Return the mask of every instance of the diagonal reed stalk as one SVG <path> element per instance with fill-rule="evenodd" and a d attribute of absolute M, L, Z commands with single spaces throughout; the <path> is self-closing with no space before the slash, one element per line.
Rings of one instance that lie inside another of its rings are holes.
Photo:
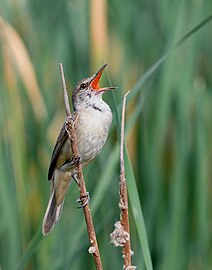
<path fill-rule="evenodd" d="M 74 126 L 74 122 L 72 118 L 70 109 L 68 97 L 65 80 L 62 64 L 60 62 L 60 69 L 62 80 L 63 89 L 64 95 L 64 100 L 66 111 L 66 129 L 71 142 L 71 146 L 74 158 L 78 159 L 80 156 L 77 144 L 77 138 L 75 132 Z M 88 251 L 93 255 L 95 264 L 97 270 L 101 270 L 103 269 L 101 260 L 98 246 L 92 217 L 89 205 L 89 203 L 87 203 L 83 208 L 87 229 L 88 234 L 90 242 L 90 247 Z M 82 169 L 82 165 L 79 163 L 75 168 L 76 170 L 80 195 L 80 199 L 83 201 L 86 200 L 87 196 L 86 186 L 85 183 Z"/>

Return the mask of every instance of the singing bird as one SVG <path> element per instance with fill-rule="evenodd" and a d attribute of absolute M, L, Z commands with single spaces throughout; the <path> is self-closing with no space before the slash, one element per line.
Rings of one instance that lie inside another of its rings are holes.
<path fill-rule="evenodd" d="M 72 115 L 74 120 L 74 124 L 80 156 L 80 161 L 83 166 L 92 161 L 101 150 L 107 139 L 112 120 L 112 113 L 108 104 L 102 100 L 103 93 L 109 90 L 115 89 L 117 87 L 109 87 L 101 88 L 98 84 L 104 69 L 108 64 L 104 64 L 96 74 L 80 81 L 75 88 L 72 95 L 72 100 L 74 111 Z M 65 128 L 65 123 L 64 123 L 56 142 L 51 158 L 48 174 L 48 178 L 51 182 L 51 186 L 50 197 L 45 215 L 43 221 L 42 231 L 43 235 L 46 235 L 53 230 L 54 226 L 60 219 L 64 203 L 64 199 L 69 187 L 71 181 L 74 177 L 76 164 L 73 159 L 70 141 Z"/>

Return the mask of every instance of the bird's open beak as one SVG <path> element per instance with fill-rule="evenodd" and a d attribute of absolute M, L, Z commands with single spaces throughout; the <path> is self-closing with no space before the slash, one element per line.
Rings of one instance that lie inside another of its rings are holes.
<path fill-rule="evenodd" d="M 94 76 L 94 77 L 91 82 L 90 85 L 93 90 L 100 91 L 105 91 L 115 89 L 118 87 L 108 87 L 100 88 L 99 83 L 99 81 L 104 70 L 107 65 L 108 64 L 104 64 Z"/>

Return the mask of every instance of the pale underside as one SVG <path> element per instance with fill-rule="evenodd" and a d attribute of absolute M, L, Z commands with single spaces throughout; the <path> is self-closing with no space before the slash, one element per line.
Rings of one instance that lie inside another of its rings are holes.
<path fill-rule="evenodd" d="M 82 164 L 84 165 L 88 163 L 96 157 L 96 156 L 101 150 L 107 138 L 112 119 L 112 115 L 110 110 L 106 110 L 103 114 L 102 111 L 86 108 L 86 109 L 78 111 L 74 113 L 75 123 L 75 130 L 77 139 L 78 147 L 80 154 Z M 53 162 L 55 164 L 52 173 L 53 188 L 56 192 L 56 200 L 57 206 L 61 204 L 68 189 L 71 180 L 71 176 L 74 168 L 69 164 L 72 159 L 72 152 L 70 142 L 65 130 L 64 125 L 63 127 L 57 141 L 56 146 L 53 153 L 50 168 Z M 61 142 L 63 145 L 59 152 L 55 150 Z M 61 140 L 60 136 L 62 132 L 62 137 L 65 136 L 65 140 Z"/>

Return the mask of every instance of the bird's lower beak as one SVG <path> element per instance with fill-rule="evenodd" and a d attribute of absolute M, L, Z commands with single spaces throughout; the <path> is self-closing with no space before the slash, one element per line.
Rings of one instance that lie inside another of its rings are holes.
<path fill-rule="evenodd" d="M 100 88 L 99 83 L 99 81 L 105 68 L 107 65 L 108 64 L 104 64 L 94 76 L 94 77 L 91 82 L 90 85 L 93 90 L 100 91 L 105 91 L 115 89 L 118 87 L 108 87 Z"/>

